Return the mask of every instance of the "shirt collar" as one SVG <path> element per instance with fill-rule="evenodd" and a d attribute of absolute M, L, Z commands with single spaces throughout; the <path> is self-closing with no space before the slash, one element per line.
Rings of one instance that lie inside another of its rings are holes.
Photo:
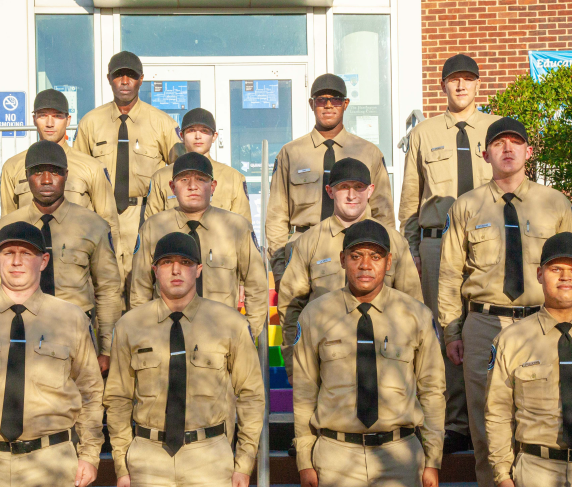
<path fill-rule="evenodd" d="M 193 298 L 182 311 L 183 315 L 191 322 L 193 320 L 196 313 L 203 299 L 197 293 Z M 158 322 L 161 323 L 169 317 L 172 312 L 161 297 L 157 299 Z"/>
<path fill-rule="evenodd" d="M 336 237 L 340 233 L 346 229 L 336 215 L 332 215 L 329 219 L 330 225 L 330 229 L 332 237 Z M 368 205 L 364 214 L 360 221 L 371 218 L 371 209 Z"/>
<path fill-rule="evenodd" d="M 176 213 L 176 217 L 179 228 L 187 227 L 187 222 L 192 220 L 187 217 L 185 213 L 178 207 L 175 209 Z M 200 226 L 203 226 L 208 231 L 208 224 L 210 216 L 212 212 L 211 210 L 212 206 L 210 204 L 206 210 L 201 217 L 199 221 Z"/>
<path fill-rule="evenodd" d="M 546 309 L 544 305 L 542 305 L 540 310 L 538 311 L 537 316 L 539 322 L 544 334 L 545 335 L 553 329 L 559 323 Z"/>
<path fill-rule="evenodd" d="M 497 184 L 493 179 L 489 183 L 489 188 L 491 192 L 493 199 L 496 204 L 499 200 L 504 204 L 502 197 L 505 193 Z M 517 188 L 514 192 L 515 195 L 518 200 L 522 201 L 526 195 L 529 189 L 530 185 L 530 181 L 526 177 L 523 181 Z"/>
<path fill-rule="evenodd" d="M 64 219 L 69 212 L 70 204 L 68 200 L 64 196 L 64 201 L 52 214 L 52 215 L 58 224 L 61 224 Z M 31 223 L 34 225 L 41 219 L 44 213 L 40 212 L 35 203 L 32 202 L 29 206 L 29 214 Z"/>
<path fill-rule="evenodd" d="M 315 148 L 323 144 L 326 139 L 322 136 L 318 130 L 314 127 L 311 133 L 311 137 Z M 347 138 L 347 132 L 344 126 L 339 134 L 338 134 L 332 139 L 335 143 L 341 147 L 343 147 L 346 142 Z"/>
<path fill-rule="evenodd" d="M 135 124 L 137 117 L 141 110 L 141 106 L 142 102 L 139 98 L 135 104 L 131 109 L 127 115 L 131 120 Z M 117 106 L 115 102 L 112 102 L 112 109 L 111 118 L 114 123 L 122 114 Z"/>
<path fill-rule="evenodd" d="M 45 296 L 41 289 L 39 285 L 35 292 L 25 301 L 24 305 L 28 311 L 37 316 L 43 303 L 43 301 Z M 8 309 L 15 304 L 7 295 L 2 287 L 0 285 L 0 313 L 4 313 Z"/>
<path fill-rule="evenodd" d="M 474 129 L 479 120 L 481 114 L 477 107 L 471 116 L 465 121 L 467 125 Z M 455 118 L 451 113 L 448 107 L 444 115 L 447 128 L 449 129 L 456 126 L 459 121 L 455 119 Z"/>
<path fill-rule="evenodd" d="M 349 288 L 349 284 L 346 284 L 342 291 L 348 314 L 355 310 L 361 304 L 351 292 Z M 379 294 L 375 297 L 371 303 L 372 306 L 376 308 L 379 312 L 383 312 L 384 307 L 386 302 L 388 298 L 389 290 L 388 286 L 384 285 L 381 290 Z"/>

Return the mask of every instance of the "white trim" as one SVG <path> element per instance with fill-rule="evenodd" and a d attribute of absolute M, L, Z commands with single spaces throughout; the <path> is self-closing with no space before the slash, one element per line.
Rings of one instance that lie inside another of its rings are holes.
<path fill-rule="evenodd" d="M 113 49 L 115 54 L 121 51 L 121 27 L 120 8 L 113 8 Z"/>
<path fill-rule="evenodd" d="M 37 6 L 33 8 L 35 14 L 93 14 L 96 9 L 93 7 L 87 7 L 75 6 L 61 7 Z"/>
<path fill-rule="evenodd" d="M 99 8 L 95 8 L 93 14 L 94 36 L 94 69 L 95 81 L 94 85 L 95 95 L 95 108 L 103 104 L 102 97 L 102 46 L 101 23 L 101 14 Z"/>
<path fill-rule="evenodd" d="M 139 8 L 120 7 L 112 9 L 123 15 L 248 15 L 281 14 L 306 14 L 308 7 L 276 8 L 266 8 L 262 7 L 250 8 L 233 8 L 229 7 L 221 8 Z"/>
<path fill-rule="evenodd" d="M 387 5 L 369 6 L 335 6 L 330 9 L 333 10 L 333 14 L 393 14 L 393 9 L 388 0 Z M 394 6 L 396 2 L 392 2 Z"/>
<path fill-rule="evenodd" d="M 201 56 L 189 57 L 185 56 L 163 57 L 153 57 L 141 56 L 140 58 L 143 64 L 160 66 L 164 65 L 173 66 L 204 65 L 238 65 L 242 66 L 247 65 L 262 65 L 266 64 L 277 65 L 308 64 L 308 55 L 302 56 Z"/>
<path fill-rule="evenodd" d="M 36 56 L 36 32 L 35 15 L 34 0 L 27 0 L 27 24 L 28 30 L 27 34 L 28 42 L 28 87 L 25 125 L 33 125 L 33 121 L 31 113 L 33 109 L 33 102 L 35 98 L 37 89 Z M 35 140 L 37 136 L 35 132 L 29 132 L 27 135 L 28 144 L 32 144 Z"/>
<path fill-rule="evenodd" d="M 396 148 L 400 138 L 400 110 L 399 61 L 398 53 L 399 39 L 397 2 L 392 2 L 390 10 L 390 44 L 391 88 L 391 116 L 392 138 L 392 166 L 387 168 L 389 174 L 393 174 L 393 193 L 394 211 L 396 222 L 398 221 L 398 217 L 400 202 L 404 164 L 400 155 L 401 149 Z"/>
<path fill-rule="evenodd" d="M 334 32 L 333 9 L 329 7 L 326 11 L 326 63 L 327 73 L 334 73 Z"/>

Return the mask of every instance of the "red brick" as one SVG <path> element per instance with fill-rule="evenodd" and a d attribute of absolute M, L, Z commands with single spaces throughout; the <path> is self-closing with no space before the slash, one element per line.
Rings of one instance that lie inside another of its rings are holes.
<path fill-rule="evenodd" d="M 442 21 L 446 21 L 457 20 L 457 15 L 442 14 L 444 15 L 438 15 L 438 19 Z"/>

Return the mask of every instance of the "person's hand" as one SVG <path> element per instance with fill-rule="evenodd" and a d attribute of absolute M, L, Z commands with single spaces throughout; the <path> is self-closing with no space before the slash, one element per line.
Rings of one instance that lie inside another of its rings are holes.
<path fill-rule="evenodd" d="M 422 476 L 422 481 L 423 487 L 438 487 L 439 482 L 438 479 L 438 469 L 429 467 L 425 467 Z"/>
<path fill-rule="evenodd" d="M 130 475 L 126 475 L 119 477 L 117 480 L 117 487 L 130 487 L 131 485 L 130 479 Z"/>
<path fill-rule="evenodd" d="M 299 472 L 301 481 L 301 487 L 318 487 L 318 478 L 316 470 L 312 468 L 307 468 L 309 469 L 304 469 Z"/>
<path fill-rule="evenodd" d="M 275 280 L 275 284 L 274 282 L 275 287 L 275 289 L 274 287 L 276 293 L 280 292 L 279 291 L 280 284 L 280 280 Z"/>
<path fill-rule="evenodd" d="M 80 459 L 78 462 L 78 467 L 75 480 L 75 487 L 86 487 L 97 479 L 97 468 L 90 463 L 86 461 Z"/>
<path fill-rule="evenodd" d="M 418 255 L 417 257 L 413 257 L 414 262 L 418 272 L 420 278 L 421 280 L 422 274 L 422 270 L 421 259 Z"/>
<path fill-rule="evenodd" d="M 235 472 L 234 472 L 232 476 L 232 487 L 249 487 L 249 484 L 250 476 L 243 473 Z"/>
<path fill-rule="evenodd" d="M 293 375 L 291 375 L 287 377 L 289 383 L 293 388 Z"/>
<path fill-rule="evenodd" d="M 498 487 L 515 487 L 515 484 L 513 480 L 511 479 L 506 479 L 499 484 Z"/>
<path fill-rule="evenodd" d="M 244 303 L 245 299 L 245 290 L 244 285 L 239 285 L 239 302 Z"/>
<path fill-rule="evenodd" d="M 100 369 L 101 374 L 103 378 L 107 377 L 110 365 L 110 356 L 100 354 L 97 358 Z"/>
<path fill-rule="evenodd" d="M 452 362 L 456 365 L 461 365 L 463 362 L 464 348 L 462 340 L 456 340 L 446 345 L 447 355 Z"/>

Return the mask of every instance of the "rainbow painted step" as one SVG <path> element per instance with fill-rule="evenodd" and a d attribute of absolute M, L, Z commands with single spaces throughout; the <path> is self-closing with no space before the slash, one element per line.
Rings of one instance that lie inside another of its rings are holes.
<path fill-rule="evenodd" d="M 281 350 L 279 346 L 270 346 L 269 349 L 269 366 L 272 367 L 284 367 L 284 362 L 283 358 L 281 354 Z"/>
<path fill-rule="evenodd" d="M 270 389 L 270 412 L 293 412 L 293 395 L 292 397 L 293 389 Z"/>

